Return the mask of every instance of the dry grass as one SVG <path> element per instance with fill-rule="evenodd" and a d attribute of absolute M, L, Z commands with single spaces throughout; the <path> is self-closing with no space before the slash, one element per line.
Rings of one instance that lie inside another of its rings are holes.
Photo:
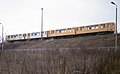
<path fill-rule="evenodd" d="M 0 74 L 119 74 L 120 72 L 120 51 L 113 51 L 115 50 L 111 48 L 107 49 L 106 48 L 102 49 L 69 49 L 65 48 L 67 49 L 48 49 L 40 50 L 42 49 L 32 50 L 17 50 L 5 51 L 0 53 Z"/>

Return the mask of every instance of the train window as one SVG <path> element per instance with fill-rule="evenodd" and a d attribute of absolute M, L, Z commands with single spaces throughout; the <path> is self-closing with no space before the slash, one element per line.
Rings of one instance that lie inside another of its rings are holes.
<path fill-rule="evenodd" d="M 13 35 L 10 37 L 13 38 Z"/>
<path fill-rule="evenodd" d="M 101 24 L 101 28 L 105 28 L 105 24 Z"/>
<path fill-rule="evenodd" d="M 107 27 L 110 28 L 110 24 L 108 22 Z"/>
<path fill-rule="evenodd" d="M 71 32 L 71 28 L 68 28 L 68 32 Z"/>
<path fill-rule="evenodd" d="M 83 31 L 84 29 L 84 27 L 80 27 L 80 30 Z"/>
<path fill-rule="evenodd" d="M 88 26 L 87 25 L 86 30 L 90 30 L 91 28 L 91 26 Z"/>
<path fill-rule="evenodd" d="M 30 35 L 34 36 L 37 36 L 37 33 L 33 33 Z"/>
<path fill-rule="evenodd" d="M 7 38 L 10 38 L 10 36 L 7 36 Z"/>
<path fill-rule="evenodd" d="M 98 29 L 98 25 L 93 25 L 95 26 L 91 26 L 91 29 Z"/>
<path fill-rule="evenodd" d="M 30 35 L 33 36 L 35 34 L 33 33 Z"/>
<path fill-rule="evenodd" d="M 98 25 L 93 25 L 95 26 L 91 26 L 90 29 L 98 29 Z"/>
<path fill-rule="evenodd" d="M 14 35 L 12 35 L 11 38 L 16 38 L 16 36 Z"/>
<path fill-rule="evenodd" d="M 28 33 L 28 36 L 30 36 L 30 33 Z"/>
<path fill-rule="evenodd" d="M 98 25 L 94 25 L 94 27 L 93 25 L 91 29 L 98 29 Z"/>
<path fill-rule="evenodd" d="M 76 31 L 78 31 L 78 27 L 77 26 Z"/>
<path fill-rule="evenodd" d="M 73 28 L 73 31 L 75 31 L 75 28 Z"/>
<path fill-rule="evenodd" d="M 61 30 L 58 30 L 59 33 L 61 33 Z"/>
<path fill-rule="evenodd" d="M 93 29 L 92 28 L 92 26 L 89 26 L 89 30 Z"/>
<path fill-rule="evenodd" d="M 59 30 L 56 30 L 56 33 L 59 33 Z"/>
<path fill-rule="evenodd" d="M 95 29 L 98 29 L 98 25 L 95 25 Z"/>
<path fill-rule="evenodd" d="M 15 35 L 16 39 L 18 36 L 19 35 Z"/>
<path fill-rule="evenodd" d="M 33 34 L 36 36 L 37 34 L 38 33 Z"/>
<path fill-rule="evenodd" d="M 40 34 L 40 32 L 37 32 L 37 36 L 41 35 Z M 44 34 L 44 31 L 43 32 Z"/>
<path fill-rule="evenodd" d="M 27 34 L 23 34 L 23 37 L 27 36 L 25 35 Z"/>
<path fill-rule="evenodd" d="M 32 33 L 31 36 L 34 36 L 34 33 Z"/>
<path fill-rule="evenodd" d="M 91 29 L 96 29 L 96 27 L 95 26 L 91 26 Z"/>
<path fill-rule="evenodd" d="M 66 30 L 64 29 L 62 29 L 61 32 L 62 33 L 66 32 Z"/>
<path fill-rule="evenodd" d="M 22 34 L 19 34 L 19 36 L 22 36 Z"/>

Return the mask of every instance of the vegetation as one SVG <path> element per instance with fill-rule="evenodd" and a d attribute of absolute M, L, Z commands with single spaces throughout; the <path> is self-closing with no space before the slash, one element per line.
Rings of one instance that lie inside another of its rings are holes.
<path fill-rule="evenodd" d="M 54 40 L 55 39 L 47 40 L 43 40 L 22 42 L 8 43 L 4 44 L 4 51 L 0 51 L 0 74 L 120 74 L 120 50 L 119 46 L 117 50 L 114 49 L 114 35 L 104 35 L 102 36 L 98 36 L 82 37 L 66 39 L 62 39 Z M 118 40 L 120 40 L 120 36 L 118 36 Z M 118 41 L 118 45 L 120 45 L 119 43 Z"/>
<path fill-rule="evenodd" d="M 0 74 L 119 74 L 120 72 L 120 50 L 114 51 L 115 50 L 111 48 L 108 49 L 104 48 L 106 49 L 101 48 L 103 49 L 46 49 L 40 50 L 42 49 L 30 50 L 21 50 L 7 51 L 1 52 L 0 59 Z"/>

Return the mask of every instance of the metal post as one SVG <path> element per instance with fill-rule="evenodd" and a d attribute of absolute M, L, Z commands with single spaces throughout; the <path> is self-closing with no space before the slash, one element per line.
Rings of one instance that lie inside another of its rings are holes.
<path fill-rule="evenodd" d="M 116 32 L 115 35 L 115 50 L 117 50 L 117 4 L 116 4 L 113 2 L 111 2 L 112 4 L 116 6 L 116 21 L 115 32 Z"/>
<path fill-rule="evenodd" d="M 3 49 L 3 38 L 4 40 L 3 35 L 4 28 L 2 24 L 2 51 Z"/>
<path fill-rule="evenodd" d="M 41 41 L 43 37 L 43 8 L 41 8 Z"/>
<path fill-rule="evenodd" d="M 117 49 L 117 4 L 116 7 L 116 38 L 115 42 L 116 46 L 115 44 L 116 49 L 115 47 L 116 51 Z"/>
<path fill-rule="evenodd" d="M 3 51 L 3 34 L 4 28 L 2 24 L 2 36 L 1 41 L 2 41 L 1 44 L 1 48 Z M 0 23 L 1 24 L 3 23 Z"/>

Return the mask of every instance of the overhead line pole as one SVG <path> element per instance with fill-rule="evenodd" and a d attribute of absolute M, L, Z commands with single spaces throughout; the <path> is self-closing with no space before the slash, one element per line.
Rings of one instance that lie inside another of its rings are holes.
<path fill-rule="evenodd" d="M 43 37 L 43 8 L 41 8 L 41 41 Z"/>
<path fill-rule="evenodd" d="M 3 52 L 3 38 L 4 28 L 2 24 L 3 23 L 0 23 L 2 26 L 2 35 L 1 42 L 2 40 L 1 45 L 1 49 Z"/>
<path fill-rule="evenodd" d="M 116 4 L 113 2 L 111 2 L 112 4 L 116 6 L 116 21 L 115 32 L 116 32 L 115 35 L 115 50 L 117 50 L 117 42 L 118 44 L 117 40 L 118 42 L 117 37 L 117 4 Z"/>

